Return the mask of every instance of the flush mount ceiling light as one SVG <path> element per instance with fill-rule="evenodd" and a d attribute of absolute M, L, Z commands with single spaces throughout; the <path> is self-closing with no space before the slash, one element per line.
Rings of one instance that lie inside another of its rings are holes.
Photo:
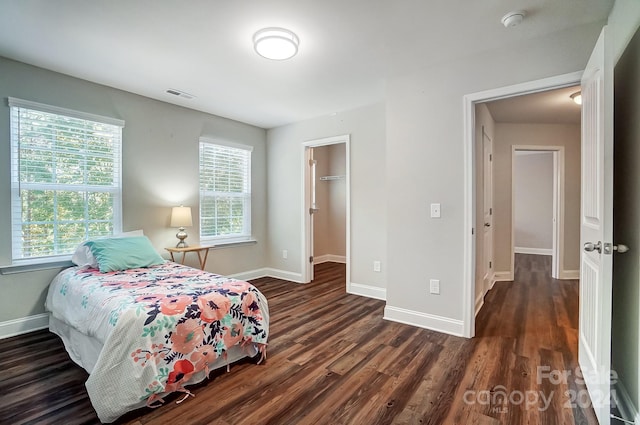
<path fill-rule="evenodd" d="M 518 26 L 523 20 L 526 14 L 525 11 L 519 10 L 521 11 L 513 11 L 508 13 L 501 18 L 501 22 L 506 28 Z"/>
<path fill-rule="evenodd" d="M 570 95 L 570 97 L 576 104 L 580 105 L 582 104 L 581 91 L 579 91 Z"/>
<path fill-rule="evenodd" d="M 260 55 L 268 59 L 277 60 L 285 60 L 295 56 L 298 51 L 299 39 L 295 33 L 283 28 L 265 28 L 256 32 L 253 37 L 254 47 L 255 51 Z"/>

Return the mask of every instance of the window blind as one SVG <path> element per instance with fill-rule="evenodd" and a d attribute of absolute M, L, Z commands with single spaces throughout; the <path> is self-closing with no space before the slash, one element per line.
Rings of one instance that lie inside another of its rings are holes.
<path fill-rule="evenodd" d="M 113 234 L 121 230 L 121 146 L 123 121 L 10 98 L 11 144 L 11 202 L 12 224 L 12 260 L 40 259 L 71 254 L 79 243 L 89 238 Z"/>
<path fill-rule="evenodd" d="M 227 143 L 205 141 L 201 138 L 199 166 L 200 176 L 199 180 L 200 190 L 200 240 L 222 240 L 237 241 L 250 239 L 251 233 L 251 147 Z"/>

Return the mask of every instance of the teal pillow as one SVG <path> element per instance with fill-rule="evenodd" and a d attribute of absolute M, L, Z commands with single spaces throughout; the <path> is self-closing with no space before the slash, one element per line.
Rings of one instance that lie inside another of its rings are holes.
<path fill-rule="evenodd" d="M 106 272 L 130 269 L 150 266 L 166 262 L 155 250 L 149 240 L 146 236 L 137 236 L 135 237 L 112 238 L 92 240 L 85 243 L 97 261 L 100 272 Z"/>

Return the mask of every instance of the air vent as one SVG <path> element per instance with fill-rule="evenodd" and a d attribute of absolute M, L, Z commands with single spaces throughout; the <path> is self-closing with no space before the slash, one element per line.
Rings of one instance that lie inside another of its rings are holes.
<path fill-rule="evenodd" d="M 171 89 L 167 89 L 166 92 L 167 93 L 177 96 L 187 99 L 193 99 L 195 96 L 179 90 L 173 89 L 169 88 Z"/>

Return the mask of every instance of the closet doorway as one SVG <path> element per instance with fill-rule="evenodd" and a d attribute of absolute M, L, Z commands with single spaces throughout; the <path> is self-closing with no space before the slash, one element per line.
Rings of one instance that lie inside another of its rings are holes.
<path fill-rule="evenodd" d="M 303 221 L 303 248 L 302 281 L 306 283 L 314 281 L 314 265 L 326 262 L 337 262 L 346 264 L 347 287 L 350 280 L 350 222 L 349 135 L 345 135 L 309 141 L 303 144 Z"/>

